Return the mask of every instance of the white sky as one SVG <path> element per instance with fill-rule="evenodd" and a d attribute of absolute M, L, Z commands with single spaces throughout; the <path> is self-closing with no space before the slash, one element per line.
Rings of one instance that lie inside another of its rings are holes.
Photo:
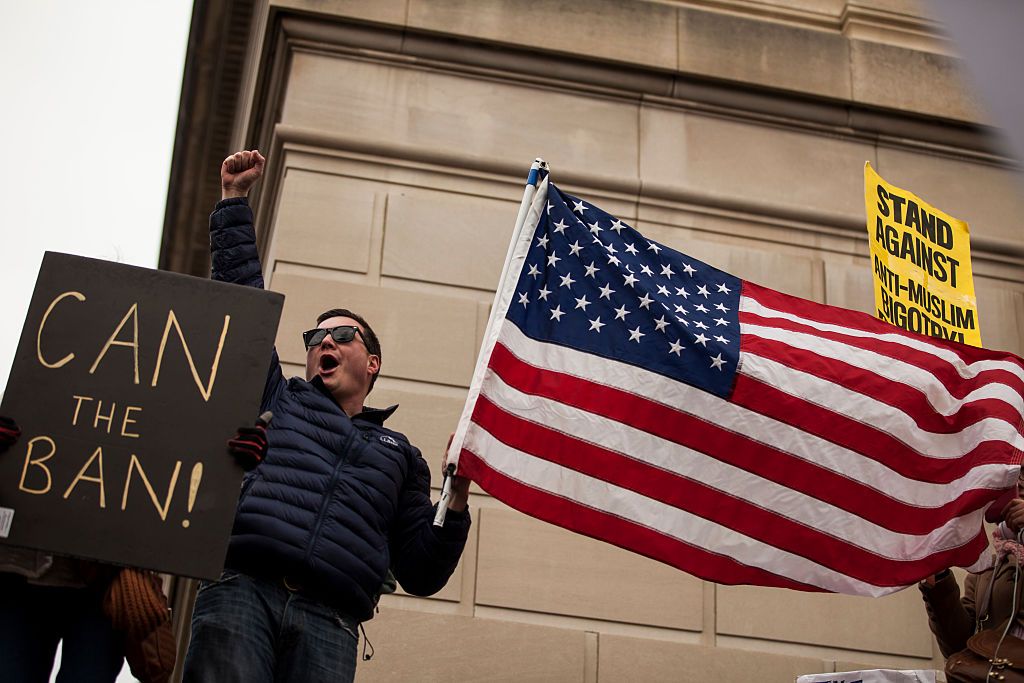
<path fill-rule="evenodd" d="M 0 135 L 4 136 L 0 154 L 0 304 L 5 323 L 0 329 L 0 393 L 4 391 L 43 251 L 52 250 L 149 267 L 156 267 L 192 4 L 191 0 L 30 0 L 0 0 Z"/>
<path fill-rule="evenodd" d="M 0 293 L 0 305 L 5 323 L 0 329 L 0 394 L 5 388 L 43 251 L 52 250 L 149 267 L 157 265 L 192 0 L 0 0 L 0 136 Z M 132 681 L 126 666 L 119 680 Z"/>

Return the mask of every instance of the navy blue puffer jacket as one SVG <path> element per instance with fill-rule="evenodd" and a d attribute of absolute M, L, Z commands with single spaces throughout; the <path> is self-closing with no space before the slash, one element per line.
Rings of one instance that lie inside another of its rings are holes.
<path fill-rule="evenodd" d="M 227 556 L 227 566 L 250 574 L 295 579 L 311 594 L 362 621 L 371 618 L 378 593 L 389 567 L 407 593 L 429 596 L 444 586 L 461 556 L 470 524 L 469 514 L 449 511 L 444 528 L 432 526 L 434 510 L 429 497 L 430 470 L 418 450 L 401 434 L 382 426 L 397 406 L 382 410 L 368 409 L 349 419 L 317 377 L 311 383 L 299 378 L 284 380 L 276 350 L 274 351 L 260 411 L 271 410 L 275 416 L 267 429 L 268 451 L 265 460 L 245 477 Z M 243 198 L 220 201 L 211 217 L 211 247 L 213 279 L 263 288 L 263 281 L 256 246 L 251 209 Z"/>

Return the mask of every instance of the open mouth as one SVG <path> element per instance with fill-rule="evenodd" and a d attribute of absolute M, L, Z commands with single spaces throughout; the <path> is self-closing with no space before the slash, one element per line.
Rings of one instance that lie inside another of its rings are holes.
<path fill-rule="evenodd" d="M 330 355 L 321 355 L 319 362 L 321 371 L 330 371 L 338 367 L 339 363 L 337 359 Z"/>

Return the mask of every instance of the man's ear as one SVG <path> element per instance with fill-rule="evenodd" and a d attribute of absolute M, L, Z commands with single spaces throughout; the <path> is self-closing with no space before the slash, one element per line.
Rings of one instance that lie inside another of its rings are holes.
<path fill-rule="evenodd" d="M 368 358 L 368 368 L 372 375 L 378 375 L 380 368 L 380 358 L 376 355 L 371 354 Z"/>

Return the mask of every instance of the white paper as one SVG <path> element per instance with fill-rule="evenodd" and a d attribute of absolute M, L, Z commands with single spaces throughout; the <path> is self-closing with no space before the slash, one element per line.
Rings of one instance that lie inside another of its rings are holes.
<path fill-rule="evenodd" d="M 937 672 L 933 670 L 900 670 L 877 669 L 857 671 L 824 673 L 803 675 L 796 678 L 796 683 L 930 683 L 945 682 L 945 677 L 937 678 Z"/>

